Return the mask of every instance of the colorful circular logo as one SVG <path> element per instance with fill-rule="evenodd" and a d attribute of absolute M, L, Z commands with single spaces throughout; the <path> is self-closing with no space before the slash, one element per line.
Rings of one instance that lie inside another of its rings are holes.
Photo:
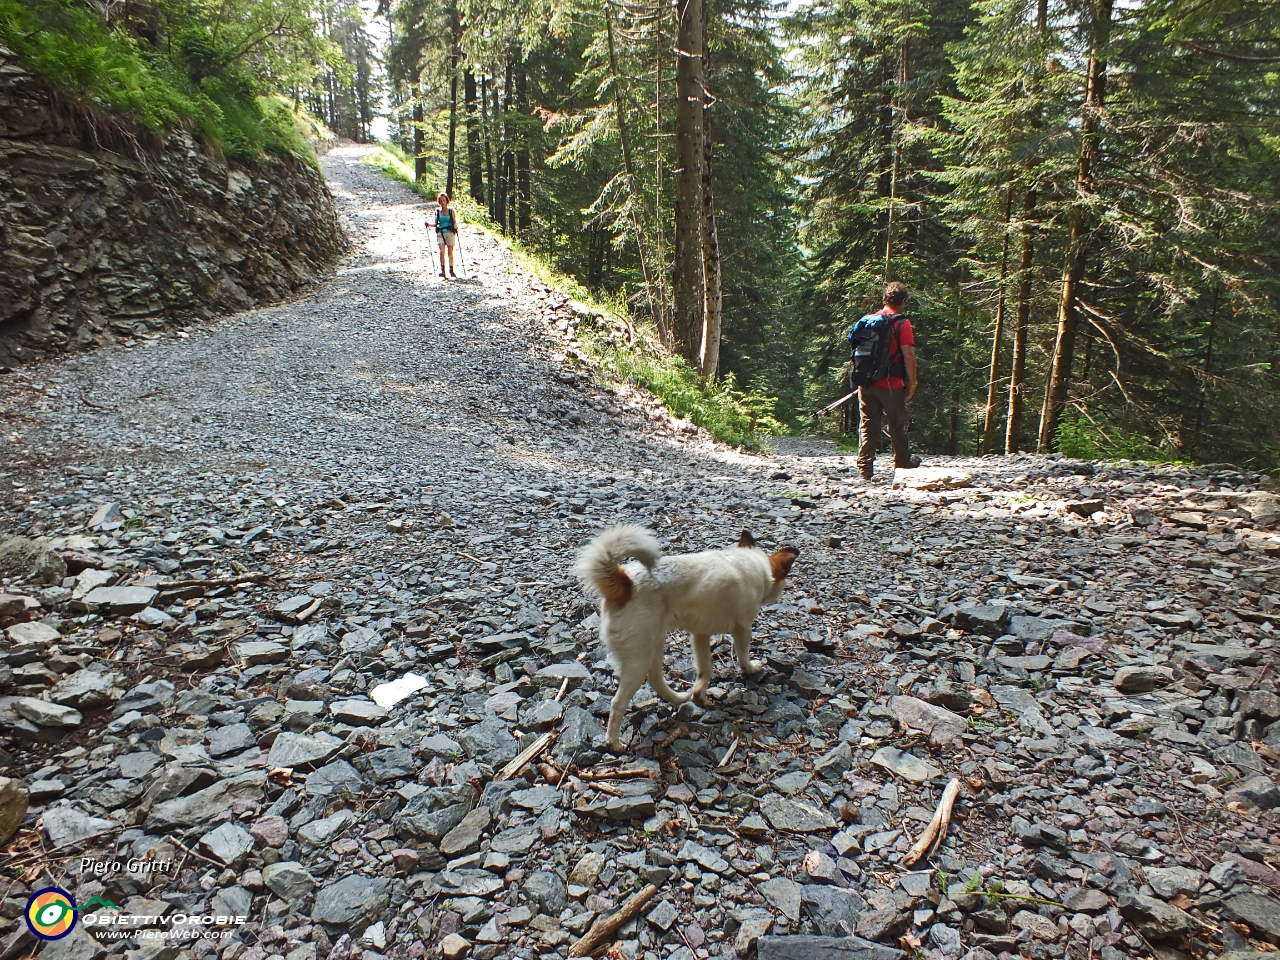
<path fill-rule="evenodd" d="M 61 939 L 71 933 L 75 925 L 77 917 L 75 902 L 71 895 L 59 888 L 49 887 L 35 892 L 29 899 L 25 915 L 27 924 L 32 933 L 40 939 L 49 940 Z"/>

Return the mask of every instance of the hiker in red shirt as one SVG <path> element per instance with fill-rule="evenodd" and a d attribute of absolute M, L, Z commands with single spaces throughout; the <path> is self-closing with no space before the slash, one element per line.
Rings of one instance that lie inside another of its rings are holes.
<path fill-rule="evenodd" d="M 920 459 L 910 454 L 907 435 L 909 419 L 906 404 L 913 396 L 918 384 L 914 337 L 911 321 L 900 313 L 910 295 L 905 284 L 895 281 L 886 286 L 884 294 L 884 308 L 877 313 L 896 318 L 890 337 L 890 375 L 869 386 L 859 386 L 860 442 L 857 460 L 860 474 L 865 479 L 872 479 L 876 450 L 880 436 L 882 418 L 886 418 L 897 468 L 919 467 Z"/>

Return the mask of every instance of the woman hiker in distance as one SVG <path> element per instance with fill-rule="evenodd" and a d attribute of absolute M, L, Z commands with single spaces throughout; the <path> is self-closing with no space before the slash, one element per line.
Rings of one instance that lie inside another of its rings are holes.
<path fill-rule="evenodd" d="M 450 204 L 450 199 L 446 193 L 442 192 L 437 197 L 438 206 L 435 225 L 439 247 L 440 263 L 440 276 L 446 279 L 446 251 L 448 263 L 448 275 L 456 278 L 453 259 L 458 233 L 459 220 L 457 214 Z"/>

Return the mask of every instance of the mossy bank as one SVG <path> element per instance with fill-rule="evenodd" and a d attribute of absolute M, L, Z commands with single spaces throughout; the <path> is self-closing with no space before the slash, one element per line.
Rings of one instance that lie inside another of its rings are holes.
<path fill-rule="evenodd" d="M 0 47 L 0 365 L 13 365 L 63 351 L 80 349 L 185 322 L 281 300 L 318 279 L 343 248 L 342 234 L 325 181 L 308 156 L 263 156 L 255 162 L 226 159 L 181 131 L 149 137 L 128 124 L 72 104 L 26 72 L 9 51 Z"/>

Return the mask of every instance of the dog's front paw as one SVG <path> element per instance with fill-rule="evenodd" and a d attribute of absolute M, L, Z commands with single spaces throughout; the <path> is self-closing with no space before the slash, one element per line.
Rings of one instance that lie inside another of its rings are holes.
<path fill-rule="evenodd" d="M 700 708 L 707 709 L 709 705 L 706 687 L 699 688 L 695 687 L 690 698 L 692 702 Z"/>
<path fill-rule="evenodd" d="M 754 676 L 764 670 L 765 666 L 763 662 L 754 659 L 748 661 L 743 670 L 743 676 Z"/>
<path fill-rule="evenodd" d="M 605 744 L 606 748 L 611 752 L 620 754 L 628 752 L 627 744 L 620 738 L 616 739 L 606 739 Z"/>

